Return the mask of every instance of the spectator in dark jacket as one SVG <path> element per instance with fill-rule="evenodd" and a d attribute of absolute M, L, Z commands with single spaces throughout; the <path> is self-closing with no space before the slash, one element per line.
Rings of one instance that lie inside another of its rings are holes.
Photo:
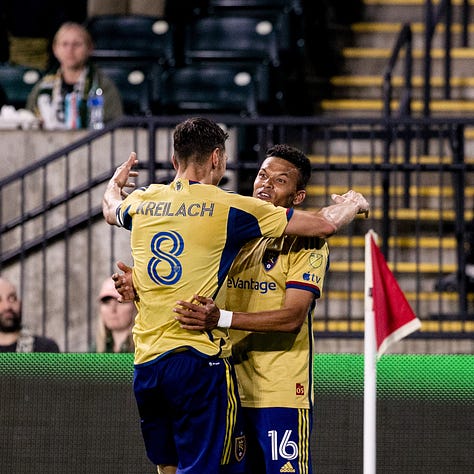
<path fill-rule="evenodd" d="M 90 93 L 99 90 L 103 98 L 103 115 L 104 123 L 122 115 L 123 109 L 121 97 L 117 88 L 111 79 L 104 74 L 89 61 L 93 46 L 91 36 L 85 27 L 77 23 L 67 22 L 60 27 L 53 40 L 53 52 L 58 61 L 60 66 L 55 72 L 46 75 L 35 85 L 28 98 L 26 109 L 31 111 L 40 119 L 45 129 L 61 129 L 88 128 L 88 113 L 87 104 Z"/>
<path fill-rule="evenodd" d="M 40 336 L 34 335 L 27 330 L 23 328 L 22 323 L 21 302 L 18 296 L 15 286 L 5 278 L 0 277 L 0 352 L 60 352 L 57 343 L 52 339 Z"/>

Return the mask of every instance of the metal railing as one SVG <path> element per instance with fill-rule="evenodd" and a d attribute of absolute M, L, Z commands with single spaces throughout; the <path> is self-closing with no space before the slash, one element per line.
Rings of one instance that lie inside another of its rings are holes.
<path fill-rule="evenodd" d="M 432 0 L 425 0 L 424 13 L 424 46 L 423 69 L 423 116 L 428 118 L 431 114 L 432 88 L 431 82 L 432 74 L 432 47 L 437 27 L 442 24 L 444 28 L 443 45 L 444 54 L 442 71 L 443 83 L 443 98 L 448 101 L 451 97 L 452 57 L 452 33 L 453 25 L 452 0 L 440 0 L 435 7 Z M 403 81 L 399 109 L 399 116 L 411 116 L 411 111 L 413 63 L 412 48 L 412 28 L 410 23 L 405 23 L 401 28 L 393 47 L 392 52 L 384 72 L 383 87 L 383 117 L 390 117 L 392 113 L 392 101 L 393 91 L 392 76 L 395 68 L 399 61 L 403 59 Z M 459 11 L 461 19 L 461 47 L 467 47 L 469 43 L 469 24 L 470 12 L 468 0 L 463 0 Z"/>
<path fill-rule="evenodd" d="M 388 118 L 392 116 L 392 105 L 393 89 L 392 80 L 393 72 L 402 52 L 405 51 L 404 59 L 403 76 L 404 83 L 401 95 L 398 114 L 402 117 L 411 117 L 412 83 L 412 65 L 413 61 L 412 44 L 412 31 L 409 23 L 405 23 L 402 27 L 398 35 L 383 76 L 383 91 L 384 117 Z"/>
<path fill-rule="evenodd" d="M 360 189 L 374 206 L 369 219 L 359 219 L 330 240 L 331 268 L 325 286 L 325 294 L 317 308 L 318 337 L 360 337 L 363 314 L 363 235 L 370 227 L 379 233 L 386 257 L 415 311 L 427 325 L 419 337 L 472 337 L 472 305 L 464 278 L 466 221 L 472 218 L 474 196 L 467 185 L 473 182 L 474 163 L 465 157 L 465 129 L 474 126 L 474 120 L 446 118 L 351 119 L 347 118 L 279 117 L 246 118 L 214 115 L 215 120 L 225 125 L 230 133 L 228 170 L 226 186 L 243 193 L 251 192 L 253 177 L 267 147 L 275 143 L 289 143 L 309 154 L 313 163 L 313 174 L 305 208 L 319 207 L 330 202 L 329 195 L 351 188 Z M 19 283 L 22 293 L 25 322 L 40 332 L 54 336 L 65 351 L 85 351 L 91 346 L 95 331 L 96 294 L 102 279 L 111 274 L 118 259 L 130 261 L 128 232 L 106 225 L 101 215 L 101 199 L 105 185 L 116 166 L 127 158 L 129 151 L 136 150 L 140 161 L 139 184 L 170 180 L 174 174 L 170 162 L 172 129 L 183 117 L 125 118 L 85 137 L 11 174 L 0 179 L 0 271 Z M 435 293 L 434 283 L 444 274 L 458 271 L 459 291 L 455 293 Z M 434 153 L 428 157 L 421 152 L 423 140 L 430 140 Z M 410 201 L 405 197 L 406 177 L 410 179 Z M 410 156 L 405 156 L 407 140 L 410 144 Z"/>

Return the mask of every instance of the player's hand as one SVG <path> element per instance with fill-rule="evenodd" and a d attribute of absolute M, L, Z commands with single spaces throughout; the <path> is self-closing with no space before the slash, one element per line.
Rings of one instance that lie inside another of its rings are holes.
<path fill-rule="evenodd" d="M 136 300 L 137 296 L 135 290 L 133 286 L 132 273 L 132 268 L 121 261 L 117 262 L 117 267 L 123 272 L 120 274 L 115 272 L 112 276 L 116 289 L 120 295 L 118 299 L 119 302 L 130 302 Z"/>
<path fill-rule="evenodd" d="M 208 298 L 195 295 L 192 299 L 200 304 L 196 304 L 181 300 L 177 302 L 177 306 L 172 310 L 178 314 L 174 317 L 180 324 L 181 328 L 189 330 L 211 330 L 217 327 L 220 315 L 219 309 L 215 304 L 212 298 Z"/>
<path fill-rule="evenodd" d="M 138 172 L 131 169 L 138 164 L 138 160 L 135 152 L 131 152 L 128 160 L 121 165 L 116 169 L 114 174 L 111 180 L 120 190 L 122 198 L 124 198 L 130 194 L 123 189 L 126 188 L 130 188 L 133 190 L 136 186 L 134 181 L 130 181 L 130 178 L 134 178 L 138 176 Z"/>
<path fill-rule="evenodd" d="M 366 219 L 368 217 L 370 206 L 368 202 L 364 196 L 360 193 L 353 190 L 350 190 L 342 195 L 333 194 L 331 197 L 336 204 L 350 201 L 356 205 L 358 209 L 357 214 L 365 214 Z"/>

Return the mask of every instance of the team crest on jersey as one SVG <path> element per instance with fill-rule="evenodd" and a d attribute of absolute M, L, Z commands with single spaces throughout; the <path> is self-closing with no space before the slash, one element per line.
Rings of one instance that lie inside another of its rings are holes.
<path fill-rule="evenodd" d="M 246 451 L 246 439 L 245 435 L 237 437 L 236 436 L 235 441 L 234 452 L 236 460 L 239 462 L 242 460 L 245 455 Z"/>
<path fill-rule="evenodd" d="M 309 257 L 309 264 L 314 268 L 318 268 L 322 265 L 323 261 L 323 257 L 322 254 L 316 253 L 311 253 Z"/>
<path fill-rule="evenodd" d="M 263 264 L 266 271 L 268 271 L 272 269 L 275 265 L 278 259 L 279 254 L 277 251 L 267 250 L 264 255 L 263 260 Z"/>
<path fill-rule="evenodd" d="M 177 191 L 181 191 L 182 187 L 183 189 L 183 183 L 182 185 L 181 181 L 177 181 L 176 184 L 176 189 Z"/>

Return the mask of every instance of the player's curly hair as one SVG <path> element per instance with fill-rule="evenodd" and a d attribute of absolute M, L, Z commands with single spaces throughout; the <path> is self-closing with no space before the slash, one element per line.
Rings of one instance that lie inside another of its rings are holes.
<path fill-rule="evenodd" d="M 299 175 L 297 185 L 297 190 L 305 190 L 311 176 L 311 163 L 309 159 L 301 150 L 286 144 L 276 144 L 268 149 L 266 153 L 266 157 L 277 157 L 285 160 L 293 164 L 299 171 Z"/>

